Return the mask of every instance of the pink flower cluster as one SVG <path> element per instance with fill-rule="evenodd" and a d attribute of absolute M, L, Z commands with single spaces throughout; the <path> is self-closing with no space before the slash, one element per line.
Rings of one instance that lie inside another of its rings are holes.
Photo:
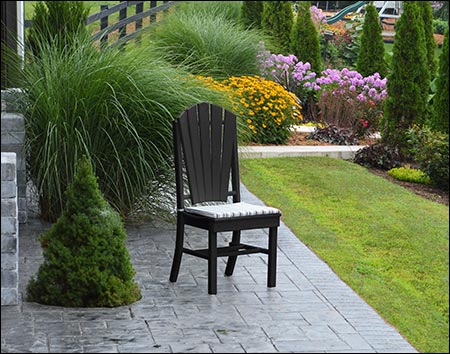
<path fill-rule="evenodd" d="M 387 96 L 386 86 L 387 78 L 381 78 L 378 72 L 370 76 L 364 77 L 358 72 L 345 68 L 341 70 L 329 69 L 324 70 L 321 77 L 317 78 L 316 83 L 320 90 L 324 90 L 331 91 L 335 94 L 344 94 L 346 91 L 357 92 L 358 94 L 356 98 L 361 101 L 371 100 L 376 101 L 383 101 Z"/>
<path fill-rule="evenodd" d="M 316 27 L 320 27 L 321 25 L 327 23 L 326 15 L 322 12 L 323 11 L 314 5 L 310 7 L 310 10 L 311 18 Z"/>

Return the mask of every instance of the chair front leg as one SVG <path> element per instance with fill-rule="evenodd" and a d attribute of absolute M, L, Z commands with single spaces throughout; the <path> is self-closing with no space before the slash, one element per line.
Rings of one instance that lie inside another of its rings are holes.
<path fill-rule="evenodd" d="M 170 281 L 176 283 L 180 267 L 182 257 L 184 240 L 184 221 L 182 215 L 178 214 L 177 217 L 177 221 L 176 240 L 174 256 L 170 276 Z"/>
<path fill-rule="evenodd" d="M 225 273 L 226 276 L 231 276 L 233 273 L 235 266 L 237 258 L 237 254 L 236 256 L 229 256 L 227 262 Z M 235 246 L 240 244 L 240 238 L 241 232 L 239 231 L 233 231 L 232 241 L 231 241 L 229 245 L 231 246 Z"/>
<path fill-rule="evenodd" d="M 212 295 L 217 294 L 217 233 L 209 230 L 208 241 L 208 293 Z"/>
<path fill-rule="evenodd" d="M 269 235 L 268 258 L 268 270 L 267 287 L 276 287 L 276 274 L 277 252 L 277 227 L 273 227 L 269 229 Z"/>

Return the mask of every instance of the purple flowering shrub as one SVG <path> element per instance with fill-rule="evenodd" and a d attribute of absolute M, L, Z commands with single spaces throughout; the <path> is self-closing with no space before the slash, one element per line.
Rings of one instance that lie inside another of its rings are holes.
<path fill-rule="evenodd" d="M 302 103 L 306 102 L 310 96 L 314 96 L 314 102 L 319 112 L 315 120 L 322 123 L 352 130 L 357 137 L 362 138 L 378 130 L 379 122 L 383 113 L 382 109 L 383 103 L 387 96 L 386 85 L 387 79 L 381 77 L 378 73 L 365 77 L 356 71 L 345 68 L 341 70 L 325 69 L 318 78 L 316 72 L 312 72 L 310 64 L 299 61 L 295 55 L 273 54 L 261 47 L 258 57 L 261 76 L 280 84 L 289 91 L 295 93 Z"/>
<path fill-rule="evenodd" d="M 338 126 L 342 128 L 348 128 L 352 129 L 355 135 L 361 138 L 377 131 L 379 126 L 379 122 L 383 113 L 382 108 L 383 102 L 387 96 L 386 85 L 386 78 L 381 78 L 378 72 L 370 76 L 364 77 L 356 71 L 349 70 L 345 68 L 341 70 L 328 69 L 322 72 L 322 76 L 317 79 L 316 84 L 321 88 L 317 93 L 317 103 L 320 113 L 320 120 L 325 124 Z"/>

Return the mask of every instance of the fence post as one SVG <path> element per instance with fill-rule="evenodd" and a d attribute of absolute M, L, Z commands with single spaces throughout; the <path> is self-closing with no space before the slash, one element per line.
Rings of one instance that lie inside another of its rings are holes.
<path fill-rule="evenodd" d="M 157 6 L 157 1 L 150 1 L 150 8 L 153 8 Z M 156 14 L 154 14 L 150 16 L 150 22 L 154 22 L 156 19 Z"/>
<path fill-rule="evenodd" d="M 143 20 L 141 19 L 135 21 L 135 30 L 136 32 L 143 27 Z M 136 14 L 142 13 L 144 8 L 144 4 L 142 3 L 138 3 L 140 4 L 136 4 Z M 136 38 L 136 44 L 140 44 L 141 42 L 141 37 L 139 34 Z"/>
<path fill-rule="evenodd" d="M 123 20 L 127 18 L 127 7 L 125 8 L 120 10 L 119 15 L 119 21 Z M 119 39 L 125 36 L 126 34 L 126 25 L 119 28 Z M 125 3 L 128 1 L 120 1 Z"/>
<path fill-rule="evenodd" d="M 100 31 L 104 30 L 107 26 L 108 28 L 108 17 L 102 17 L 100 21 Z M 102 35 L 101 40 L 101 44 L 103 45 L 107 45 L 108 39 L 108 35 L 106 32 Z M 109 6 L 107 5 L 100 5 L 100 10 L 101 12 L 107 10 L 108 10 Z"/>

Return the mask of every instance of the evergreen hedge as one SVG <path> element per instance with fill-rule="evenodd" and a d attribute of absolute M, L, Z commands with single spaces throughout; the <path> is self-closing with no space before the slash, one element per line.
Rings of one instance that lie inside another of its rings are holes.
<path fill-rule="evenodd" d="M 27 35 L 27 49 L 31 51 L 37 57 L 42 49 L 43 42 L 62 48 L 73 48 L 72 44 L 81 31 L 87 33 L 86 22 L 89 12 L 89 8 L 85 6 L 84 1 L 38 1 L 35 5 L 34 12 L 32 20 L 33 24 Z"/>
<path fill-rule="evenodd" d="M 278 45 L 283 53 L 284 54 L 289 54 L 290 44 L 290 37 L 293 25 L 293 20 L 292 1 L 263 1 L 262 23 L 262 27 L 267 33 L 276 39 Z"/>
<path fill-rule="evenodd" d="M 407 146 L 406 130 L 414 124 L 422 124 L 427 119 L 430 78 L 427 62 L 427 57 L 423 24 L 420 10 L 416 2 L 403 2 L 403 12 L 397 23 L 392 56 L 391 72 L 388 77 L 387 86 L 388 97 L 385 102 L 384 109 L 384 116 L 382 122 L 382 140 L 386 143 L 403 147 Z"/>
<path fill-rule="evenodd" d="M 311 70 L 317 73 L 320 73 L 322 69 L 322 62 L 320 46 L 320 42 L 317 30 L 312 20 L 310 10 L 310 1 L 299 2 L 299 8 L 297 17 L 291 36 L 291 51 L 298 59 L 304 63 L 309 62 L 311 65 Z"/>
<path fill-rule="evenodd" d="M 433 100 L 433 115 L 431 123 L 433 129 L 449 134 L 449 29 L 447 28 L 444 35 L 444 39 L 441 54 L 439 58 L 439 69 L 437 78 L 436 93 Z"/>
<path fill-rule="evenodd" d="M 243 1 L 241 8 L 241 20 L 244 25 L 248 27 L 253 26 L 257 28 L 261 28 L 262 24 L 263 1 Z"/>
<path fill-rule="evenodd" d="M 377 10 L 373 3 L 366 4 L 362 34 L 361 35 L 361 42 L 356 65 L 357 71 L 364 77 L 372 75 L 377 72 L 384 78 L 387 74 L 387 65 L 385 59 L 385 48 L 382 33 L 382 29 L 380 24 Z"/>
<path fill-rule="evenodd" d="M 436 75 L 437 65 L 435 58 L 435 50 L 437 46 L 436 42 L 434 38 L 434 34 L 433 13 L 430 1 L 417 1 L 418 4 L 421 11 L 421 16 L 423 21 L 425 38 L 426 49 L 427 57 L 428 69 L 430 73 L 430 80 L 432 81 Z"/>
<path fill-rule="evenodd" d="M 31 279 L 27 288 L 28 300 L 45 304 L 72 307 L 111 307 L 129 304 L 141 298 L 140 290 L 133 280 L 135 272 L 132 266 L 128 252 L 125 246 L 126 234 L 120 217 L 107 203 L 100 191 L 90 163 L 85 155 L 78 161 L 76 172 L 73 180 L 66 191 L 67 203 L 64 211 L 57 221 L 48 231 L 41 235 L 39 239 L 44 251 L 44 262 L 40 267 L 36 277 Z"/>

